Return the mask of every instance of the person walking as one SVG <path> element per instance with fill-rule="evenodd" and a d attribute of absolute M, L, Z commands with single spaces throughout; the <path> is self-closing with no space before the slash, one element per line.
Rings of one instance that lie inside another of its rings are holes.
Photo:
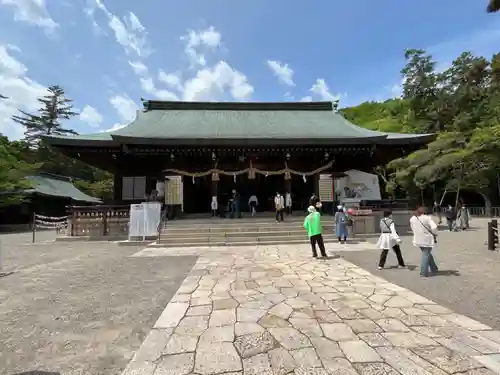
<path fill-rule="evenodd" d="M 256 212 L 256 208 L 258 205 L 259 204 L 257 196 L 254 194 L 252 195 L 251 195 L 248 201 L 248 204 L 250 208 L 252 217 L 255 216 Z"/>
<path fill-rule="evenodd" d="M 410 226 L 413 233 L 413 245 L 420 248 L 421 252 L 421 258 L 420 275 L 423 277 L 427 277 L 431 274 L 435 274 L 438 270 L 432 251 L 437 241 L 438 227 L 429 215 L 427 215 L 424 207 L 419 207 L 410 220 Z"/>
<path fill-rule="evenodd" d="M 446 210 L 445 215 L 446 218 L 449 231 L 454 231 L 454 227 L 455 221 L 457 217 L 456 210 L 450 205 L 449 204 Z"/>
<path fill-rule="evenodd" d="M 218 208 L 218 200 L 217 196 L 212 196 L 211 205 L 211 209 L 212 217 L 216 217 L 217 216 Z"/>
<path fill-rule="evenodd" d="M 304 221 L 304 228 L 306 229 L 311 245 L 313 257 L 317 258 L 318 256 L 316 248 L 316 244 L 318 245 L 322 257 L 327 258 L 324 242 L 322 234 L 321 216 L 314 206 L 308 206 L 308 214 Z"/>
<path fill-rule="evenodd" d="M 392 249 L 397 257 L 398 263 L 399 268 L 406 268 L 404 260 L 402 256 L 401 249 L 399 244 L 401 240 L 396 230 L 394 222 L 392 218 L 392 210 L 385 210 L 383 216 L 383 217 L 380 221 L 380 228 L 381 234 L 378 241 L 376 245 L 381 251 L 378 267 L 380 270 L 384 268 L 389 250 Z"/>
<path fill-rule="evenodd" d="M 348 234 L 348 216 L 343 207 L 343 206 L 339 205 L 337 208 L 337 212 L 335 214 L 334 218 L 336 230 L 336 235 L 338 239 L 339 243 L 346 243 Z"/>
<path fill-rule="evenodd" d="M 283 211 L 285 207 L 284 197 L 278 192 L 277 192 L 275 197 L 274 198 L 274 202 L 276 214 L 276 222 L 284 221 L 283 212 Z"/>
<path fill-rule="evenodd" d="M 287 215 L 291 215 L 292 213 L 292 199 L 290 191 L 285 194 L 285 204 Z"/>

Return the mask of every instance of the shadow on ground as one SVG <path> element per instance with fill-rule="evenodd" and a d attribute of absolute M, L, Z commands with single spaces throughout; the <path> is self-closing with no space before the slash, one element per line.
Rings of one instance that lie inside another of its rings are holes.
<path fill-rule="evenodd" d="M 402 236 L 402 252 L 408 269 L 399 269 L 395 266 L 397 262 L 393 253 L 389 253 L 386 268 L 378 271 L 378 260 L 381 252 L 375 246 L 376 238 L 369 240 L 373 242 L 373 249 L 365 251 L 345 251 L 341 253 L 343 258 L 395 284 L 402 286 L 451 309 L 500 330 L 500 275 L 497 268 L 500 263 L 500 251 L 488 251 L 484 243 L 487 237 L 487 220 L 474 219 L 474 229 L 470 231 L 454 232 L 443 231 L 439 233 L 439 241 L 433 252 L 435 259 L 440 270 L 434 277 L 420 277 L 420 250 L 412 246 L 412 238 L 408 236 Z"/>

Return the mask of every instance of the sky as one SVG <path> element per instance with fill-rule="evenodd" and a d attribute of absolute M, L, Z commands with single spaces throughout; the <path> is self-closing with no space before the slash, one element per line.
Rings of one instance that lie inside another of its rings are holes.
<path fill-rule="evenodd" d="M 24 130 L 10 119 L 20 108 L 31 113 L 38 110 L 37 97 L 45 95 L 47 85 L 61 85 L 79 114 L 65 125 L 81 133 L 94 133 L 119 128 L 134 120 L 142 99 L 200 101 L 331 101 L 339 99 L 341 107 L 356 105 L 366 100 L 379 101 L 400 95 L 401 69 L 404 65 L 404 50 L 411 48 L 422 48 L 430 52 L 443 68 L 462 52 L 469 51 L 489 57 L 500 50 L 500 14 L 486 14 L 487 0 L 420 1 L 322 0 L 311 2 L 292 0 L 255 1 L 189 0 L 181 1 L 161 0 L 136 1 L 128 0 L 0 0 L 0 93 L 9 98 L 0 102 L 0 132 L 12 139 L 22 139 Z"/>

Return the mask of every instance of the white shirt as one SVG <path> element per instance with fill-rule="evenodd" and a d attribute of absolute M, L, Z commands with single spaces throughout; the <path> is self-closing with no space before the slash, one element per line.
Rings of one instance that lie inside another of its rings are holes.
<path fill-rule="evenodd" d="M 412 216 L 410 220 L 410 226 L 413 233 L 413 245 L 419 247 L 431 247 L 431 248 L 435 246 L 434 236 L 436 236 L 438 232 L 438 228 L 436 224 L 429 215 L 422 215 L 420 216 Z"/>
<path fill-rule="evenodd" d="M 278 209 L 283 209 L 284 207 L 284 200 L 283 196 L 279 195 L 278 195 L 274 197 L 275 208 Z"/>
<path fill-rule="evenodd" d="M 250 205 L 251 202 L 255 202 L 256 205 L 258 205 L 258 198 L 254 195 L 252 195 L 249 199 L 248 204 Z"/>

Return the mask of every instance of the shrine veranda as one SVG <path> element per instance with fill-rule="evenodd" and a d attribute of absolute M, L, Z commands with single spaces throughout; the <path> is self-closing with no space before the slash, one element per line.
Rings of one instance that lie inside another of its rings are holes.
<path fill-rule="evenodd" d="M 243 211 L 250 195 L 255 194 L 260 199 L 260 210 L 272 210 L 272 198 L 276 192 L 292 194 L 295 210 L 305 208 L 309 196 L 314 192 L 326 203 L 334 201 L 333 178 L 343 176 L 346 170 L 371 171 L 377 166 L 422 147 L 435 137 L 431 134 L 411 134 L 389 133 L 370 130 L 352 124 L 334 110 L 330 102 L 295 103 L 291 102 L 275 103 L 183 102 L 143 101 L 144 109 L 137 112 L 137 118 L 122 129 L 111 132 L 71 136 L 46 136 L 45 141 L 58 151 L 68 156 L 113 173 L 114 177 L 114 205 L 125 205 L 142 202 L 153 190 L 163 190 L 166 205 L 179 205 L 185 213 L 209 212 L 211 196 L 217 196 L 220 204 L 225 204 L 233 188 L 240 192 Z"/>

